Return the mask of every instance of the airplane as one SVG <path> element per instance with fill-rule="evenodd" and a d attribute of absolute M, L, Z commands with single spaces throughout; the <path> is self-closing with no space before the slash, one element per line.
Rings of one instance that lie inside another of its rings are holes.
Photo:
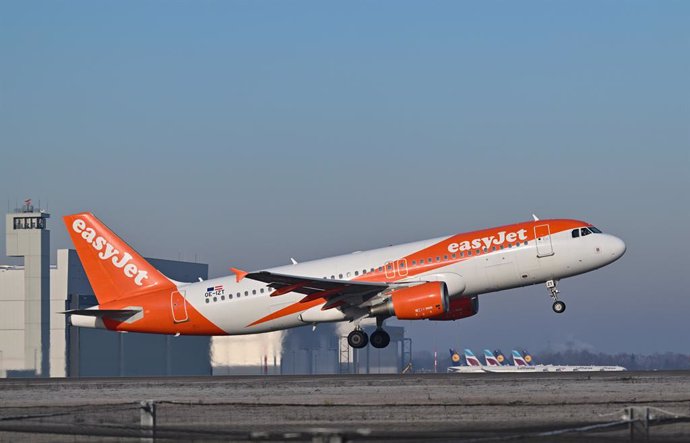
<path fill-rule="evenodd" d="M 507 365 L 508 363 L 507 359 L 500 349 L 496 349 L 495 351 L 494 349 L 493 355 L 494 355 L 501 366 Z"/>
<path fill-rule="evenodd" d="M 519 367 L 534 366 L 530 364 L 532 360 L 531 356 L 524 356 L 520 352 L 516 350 L 512 350 L 512 354 L 513 364 L 514 366 Z"/>
<path fill-rule="evenodd" d="M 385 348 L 391 340 L 383 325 L 386 319 L 445 321 L 466 318 L 478 314 L 478 295 L 536 284 L 545 284 L 555 313 L 564 313 L 566 306 L 559 298 L 558 281 L 597 269 L 619 260 L 626 250 L 625 243 L 617 237 L 604 233 L 589 223 L 571 219 L 539 220 L 535 215 L 531 221 L 315 260 L 251 272 L 231 267 L 233 275 L 190 283 L 168 279 L 91 213 L 83 212 L 63 217 L 65 224 L 99 304 L 90 308 L 66 311 L 71 325 L 117 331 L 182 335 L 234 335 L 253 334 L 327 322 L 349 321 L 354 325 L 347 339 L 352 348 L 362 348 L 370 344 L 376 348 Z M 359 323 L 367 318 L 375 318 L 377 327 L 369 338 Z"/>
<path fill-rule="evenodd" d="M 447 368 L 447 372 L 452 373 L 480 373 L 484 372 L 483 367 L 484 367 L 479 360 L 470 349 L 464 349 L 464 360 L 465 364 L 462 364 L 462 358 L 459 353 L 452 349 L 450 349 L 451 357 L 451 361 L 457 364 Z"/>
<path fill-rule="evenodd" d="M 502 364 L 501 360 L 499 360 L 498 356 L 488 349 L 484 349 L 484 355 L 486 366 L 490 366 L 497 367 L 502 366 Z"/>
<path fill-rule="evenodd" d="M 621 366 L 607 366 L 585 365 L 535 365 L 533 358 L 528 351 L 524 350 L 520 353 L 519 351 L 513 350 L 512 353 L 515 366 L 520 368 L 529 367 L 533 367 L 546 372 L 595 372 L 600 371 L 611 372 L 626 371 L 627 369 Z"/>

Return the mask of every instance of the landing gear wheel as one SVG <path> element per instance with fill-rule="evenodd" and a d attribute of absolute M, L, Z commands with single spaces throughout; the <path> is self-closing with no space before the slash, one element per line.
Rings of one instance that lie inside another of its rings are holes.
<path fill-rule="evenodd" d="M 566 304 L 558 299 L 558 295 L 560 292 L 557 288 L 557 280 L 550 280 L 545 283 L 546 287 L 549 292 L 550 296 L 554 302 L 552 306 L 553 311 L 559 314 L 564 312 L 566 308 Z"/>
<path fill-rule="evenodd" d="M 381 329 L 377 329 L 376 331 L 371 334 L 370 339 L 371 345 L 376 348 L 384 348 L 388 346 L 390 342 L 390 336 L 385 330 Z"/>
<path fill-rule="evenodd" d="M 368 335 L 364 331 L 356 329 L 351 332 L 348 336 L 348 344 L 353 348 L 358 349 L 367 346 L 369 339 Z"/>

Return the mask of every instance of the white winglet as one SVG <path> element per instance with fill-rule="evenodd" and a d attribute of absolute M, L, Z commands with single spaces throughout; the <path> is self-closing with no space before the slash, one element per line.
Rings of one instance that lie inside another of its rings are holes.
<path fill-rule="evenodd" d="M 291 257 L 290 259 L 293 265 L 299 264 L 298 263 L 295 259 Z"/>
<path fill-rule="evenodd" d="M 534 214 L 532 214 L 532 216 L 534 220 L 535 221 L 539 221 L 539 218 Z"/>

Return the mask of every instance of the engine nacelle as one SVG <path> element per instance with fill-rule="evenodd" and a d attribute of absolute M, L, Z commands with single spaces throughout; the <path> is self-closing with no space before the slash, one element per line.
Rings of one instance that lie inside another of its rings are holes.
<path fill-rule="evenodd" d="M 385 303 L 372 307 L 370 311 L 372 316 L 394 316 L 399 319 L 408 320 L 426 319 L 442 315 L 448 311 L 450 305 L 448 291 L 445 283 L 436 281 L 399 289 L 392 292 L 391 296 Z"/>
<path fill-rule="evenodd" d="M 436 322 L 437 321 L 456 320 L 472 316 L 478 313 L 479 306 L 478 301 L 478 296 L 476 295 L 469 297 L 461 297 L 450 300 L 450 305 L 448 311 L 440 315 L 428 319 Z"/>

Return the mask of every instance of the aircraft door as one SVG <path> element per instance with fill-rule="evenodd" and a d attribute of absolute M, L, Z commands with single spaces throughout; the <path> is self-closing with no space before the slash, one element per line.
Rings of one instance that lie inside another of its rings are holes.
<path fill-rule="evenodd" d="M 186 295 L 185 291 L 176 291 L 171 292 L 171 309 L 174 323 L 180 323 L 185 322 L 189 320 L 186 303 Z"/>
<path fill-rule="evenodd" d="M 537 257 L 544 257 L 554 255 L 550 232 L 550 228 L 548 224 L 541 225 L 534 226 L 534 230 L 537 252 Z"/>

